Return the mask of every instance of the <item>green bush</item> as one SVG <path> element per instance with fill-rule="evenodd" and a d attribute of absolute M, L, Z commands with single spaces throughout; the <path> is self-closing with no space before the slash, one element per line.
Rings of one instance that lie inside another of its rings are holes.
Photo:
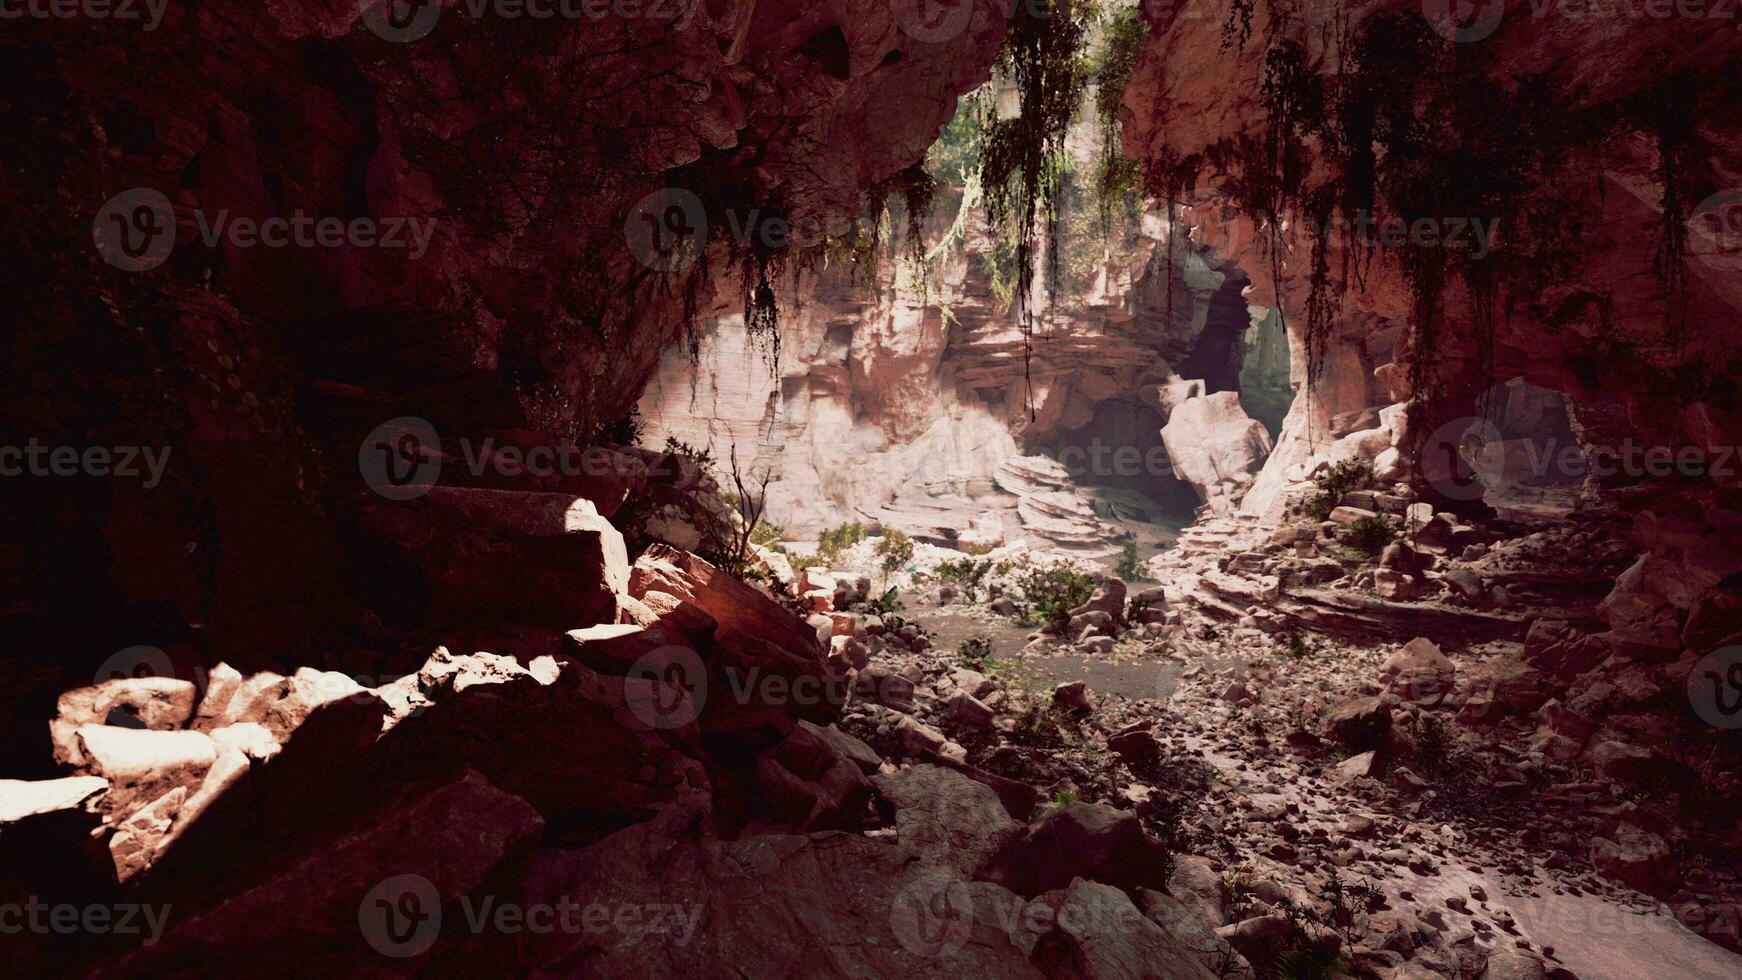
<path fill-rule="evenodd" d="M 1353 547 L 1367 554 L 1376 554 L 1395 539 L 1397 531 L 1393 524 L 1385 517 L 1376 515 L 1361 518 L 1348 526 L 1343 535 L 1344 540 Z"/>
<path fill-rule="evenodd" d="M 818 546 L 818 555 L 831 565 L 838 562 L 842 553 L 866 538 L 866 530 L 860 522 L 852 522 L 836 528 L 824 530 L 819 537 Z"/>
<path fill-rule="evenodd" d="M 886 618 L 900 611 L 904 606 L 898 598 L 898 588 L 892 587 L 878 597 L 869 599 L 863 604 L 866 611 L 870 614 Z"/>
<path fill-rule="evenodd" d="M 983 580 L 993 569 L 994 563 L 989 560 L 976 561 L 972 557 L 943 562 L 937 566 L 936 573 L 942 582 L 959 585 L 968 601 L 977 601 Z"/>
<path fill-rule="evenodd" d="M 892 529 L 887 529 L 882 537 L 874 547 L 874 552 L 881 560 L 881 567 L 886 575 L 902 567 L 912 559 L 914 551 L 913 544 L 910 538 L 902 532 Z"/>
<path fill-rule="evenodd" d="M 960 641 L 956 653 L 963 665 L 979 672 L 992 657 L 992 642 L 990 636 L 979 634 Z"/>
<path fill-rule="evenodd" d="M 1064 564 L 1060 563 L 1042 568 L 1031 568 L 1018 582 L 1020 600 L 1029 610 L 1030 618 L 1049 625 L 1061 625 L 1069 620 L 1071 609 L 1081 605 L 1092 596 L 1095 588 L 1095 579 Z"/>
<path fill-rule="evenodd" d="M 1318 491 L 1303 507 L 1304 512 L 1314 520 L 1323 521 L 1340 502 L 1343 495 L 1349 491 L 1366 488 L 1376 480 L 1376 474 L 1370 462 L 1357 459 L 1347 459 L 1335 464 L 1314 478 Z"/>
<path fill-rule="evenodd" d="M 1115 571 L 1116 575 L 1123 580 L 1130 582 L 1141 582 L 1150 580 L 1144 573 L 1144 567 L 1139 557 L 1137 546 L 1134 541 L 1127 541 L 1123 547 Z"/>

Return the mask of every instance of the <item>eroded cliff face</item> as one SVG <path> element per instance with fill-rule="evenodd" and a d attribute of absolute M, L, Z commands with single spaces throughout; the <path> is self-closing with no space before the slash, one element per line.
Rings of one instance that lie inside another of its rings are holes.
<path fill-rule="evenodd" d="M 1469 512 L 1578 483 L 1581 508 L 1632 516 L 1639 560 L 1599 610 L 1626 659 L 1645 651 L 1687 663 L 1737 634 L 1738 515 L 1736 357 L 1742 326 L 1742 279 L 1735 234 L 1742 138 L 1734 24 L 1708 12 L 1641 19 L 1617 8 L 1576 11 L 1492 4 L 1460 26 L 1430 19 L 1416 3 L 1380 3 L 1306 9 L 1284 4 L 1145 7 L 1151 31 L 1123 104 L 1124 146 L 1144 164 L 1150 185 L 1193 226 L 1193 239 L 1236 261 L 1253 276 L 1253 303 L 1282 307 L 1291 340 L 1297 396 L 1269 462 L 1242 504 L 1246 515 L 1274 520 L 1325 464 L 1349 457 L 1373 462 L 1383 481 L 1404 480 L 1436 509 Z M 1557 433 L 1577 443 L 1558 460 L 1539 451 Z"/>
<path fill-rule="evenodd" d="M 1239 262 L 1254 278 L 1253 302 L 1282 307 L 1298 343 L 1313 333 L 1314 358 L 1329 365 L 1314 384 L 1314 410 L 1298 403 L 1271 467 L 1281 471 L 1308 458 L 1287 445 L 1328 443 L 1333 416 L 1410 400 L 1413 433 L 1393 432 L 1406 461 L 1444 459 L 1446 422 L 1474 415 L 1476 395 L 1513 376 L 1571 396 L 1592 440 L 1695 447 L 1714 460 L 1739 426 L 1732 377 L 1742 300 L 1730 216 L 1742 155 L 1731 25 L 1713 17 L 1630 18 L 1620 10 L 1565 11 L 1492 5 L 1462 28 L 1430 20 L 1417 3 L 1374 3 L 1307 9 L 1285 4 L 1146 5 L 1151 31 L 1123 105 L 1124 146 L 1145 165 L 1152 188 L 1178 204 L 1200 240 Z M 1435 473 L 1417 472 L 1418 489 L 1433 495 Z M 1274 495 L 1259 493 L 1258 510 L 1274 507 Z"/>
<path fill-rule="evenodd" d="M 960 243 L 944 243 L 965 191 L 946 187 L 926 227 L 931 259 L 922 265 L 905 258 L 818 268 L 790 274 L 780 285 L 779 355 L 735 314 L 706 320 L 700 351 L 670 350 L 640 403 L 651 446 L 670 436 L 724 459 L 735 445 L 744 464 L 771 473 L 768 519 L 798 540 L 851 520 L 874 520 L 946 544 L 980 545 L 1006 542 L 1102 553 L 1127 533 L 1162 544 L 1210 493 L 1192 474 L 1214 471 L 1210 434 L 1195 436 L 1190 460 L 1170 455 L 1161 433 L 1176 405 L 1190 393 L 1251 393 L 1277 425 L 1292 396 L 1281 323 L 1248 306 L 1248 277 L 1233 262 L 1187 240 L 1177 216 L 1138 210 L 1116 222 L 1117 248 L 1068 237 L 1073 221 L 1060 222 L 1060 253 L 1089 256 L 1067 272 L 1073 288 L 1049 288 L 1050 267 L 1041 269 L 1031 301 L 1038 314 L 1025 365 L 1021 311 L 998 293 L 991 269 L 999 245 L 983 211 L 970 200 Z M 1072 153 L 1080 171 L 1094 167 L 1102 148 L 1089 123 L 1073 128 Z M 1248 481 L 1269 445 L 1265 443 L 1234 484 Z"/>
<path fill-rule="evenodd" d="M 357 472 L 359 447 L 372 428 L 402 415 L 428 420 L 444 442 L 433 453 L 463 482 L 459 437 L 593 438 L 629 410 L 658 361 L 696 313 L 739 302 L 715 293 L 728 262 L 727 230 L 751 213 L 824 228 L 858 215 L 866 190 L 919 160 L 963 92 L 984 80 L 1004 26 L 1001 5 L 976 2 L 963 29 L 944 37 L 902 26 L 889 3 L 700 2 L 608 8 L 603 16 L 510 17 L 493 5 L 423 4 L 391 24 L 353 3 L 169 4 L 163 22 L 19 20 L 6 31 L 0 117 L 31 157 L 0 177 L 7 198 L 8 304 L 9 443 L 154 446 L 170 457 L 160 487 L 99 480 L 32 481 L 9 510 L 28 616 L 105 633 L 94 645 L 176 641 L 209 624 L 239 643 L 255 628 L 294 634 L 324 620 L 359 621 L 329 506 L 368 490 Z M 683 188 L 705 204 L 682 227 L 664 226 L 661 235 L 708 242 L 697 261 L 663 262 L 665 240 L 637 240 L 636 202 L 663 187 Z M 269 248 L 255 229 L 274 218 L 301 239 Z M 95 626 L 88 609 L 149 609 Z M 343 223 L 330 242 L 313 222 Z"/>

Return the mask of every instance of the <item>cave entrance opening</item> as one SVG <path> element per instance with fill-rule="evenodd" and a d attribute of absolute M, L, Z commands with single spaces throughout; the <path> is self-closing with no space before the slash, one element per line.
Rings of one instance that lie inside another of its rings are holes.
<path fill-rule="evenodd" d="M 1152 554 L 1170 544 L 1179 530 L 1191 522 L 1198 501 L 1192 489 L 1175 475 L 1159 433 L 1166 420 L 1155 408 L 1132 397 L 1116 397 L 1095 402 L 1087 419 L 1079 425 L 1055 430 L 1033 443 L 1030 450 L 1049 457 L 1061 464 L 1101 518 L 1132 532 L 1142 555 Z"/>
<path fill-rule="evenodd" d="M 1482 501 L 1506 518 L 1557 518 L 1574 511 L 1580 490 L 1593 470 L 1589 447 L 1581 437 L 1572 400 L 1563 392 L 1530 383 L 1517 376 L 1488 388 L 1476 401 L 1476 412 L 1464 432 L 1460 452 L 1479 483 Z"/>

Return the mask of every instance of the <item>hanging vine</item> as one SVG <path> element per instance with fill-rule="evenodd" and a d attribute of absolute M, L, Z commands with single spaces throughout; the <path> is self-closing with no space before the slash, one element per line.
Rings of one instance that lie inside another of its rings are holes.
<path fill-rule="evenodd" d="M 1046 234 L 1048 302 L 1055 298 L 1058 265 L 1057 250 L 1058 193 L 1065 136 L 1083 92 L 1086 72 L 1080 56 L 1086 39 L 1086 15 L 1081 5 L 1070 0 L 1040 0 L 1016 5 L 998 60 L 998 71 L 1013 83 L 1021 105 L 1015 118 L 993 120 L 986 131 L 981 159 L 981 182 L 990 219 L 995 226 L 1012 216 L 1017 224 L 1015 301 L 1023 338 L 1025 394 L 1031 419 L 1035 417 L 1032 388 L 1033 282 L 1041 235 Z"/>

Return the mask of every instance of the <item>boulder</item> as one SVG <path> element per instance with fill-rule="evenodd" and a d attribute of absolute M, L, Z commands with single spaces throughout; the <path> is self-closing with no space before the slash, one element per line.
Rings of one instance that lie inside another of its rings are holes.
<path fill-rule="evenodd" d="M 253 675 L 243 680 L 227 703 L 210 717 L 208 727 L 227 726 L 242 723 L 258 723 L 282 744 L 318 709 L 341 701 L 374 702 L 378 699 L 347 674 L 304 667 L 288 677 L 269 672 Z"/>
<path fill-rule="evenodd" d="M 991 727 L 995 719 L 994 713 L 990 707 L 965 691 L 958 690 L 950 694 L 944 705 L 954 720 L 969 727 L 982 729 Z"/>
<path fill-rule="evenodd" d="M 1185 399 L 1174 407 L 1160 433 L 1175 474 L 1193 487 L 1201 501 L 1228 500 L 1239 487 L 1253 480 L 1272 448 L 1272 439 L 1262 423 L 1247 416 L 1235 391 L 1225 391 Z"/>
<path fill-rule="evenodd" d="M 104 803 L 123 810 L 132 801 L 154 799 L 177 786 L 195 786 L 215 759 L 215 744 L 206 734 L 189 731 L 161 731 L 89 725 L 76 730 L 76 740 L 86 769 L 110 782 L 110 791 Z"/>
<path fill-rule="evenodd" d="M 438 485 L 410 500 L 387 500 L 371 494 L 354 508 L 353 520 L 363 542 L 361 579 L 375 585 L 379 605 L 419 624 L 516 623 L 567 630 L 617 619 L 617 596 L 629 587 L 629 570 L 623 538 L 586 498 L 563 493 L 525 492 Z"/>
<path fill-rule="evenodd" d="M 1075 803 L 1054 809 L 1026 828 L 979 874 L 983 879 L 999 883 L 1020 895 L 1031 896 L 1066 886 L 1079 877 L 1124 887 L 1164 887 L 1162 846 L 1145 835 L 1137 815 L 1101 804 Z"/>
<path fill-rule="evenodd" d="M 535 810 L 524 801 L 501 791 L 476 772 L 465 772 L 444 783 L 410 787 L 387 798 L 372 813 L 296 854 L 280 855 L 274 871 L 241 891 L 196 911 L 170 918 L 168 931 L 155 943 L 140 946 L 111 966 L 111 976 L 138 977 L 214 971 L 256 973 L 263 963 L 295 963 L 299 972 L 346 975 L 377 971 L 385 957 L 406 957 L 423 953 L 444 934 L 441 912 L 458 908 L 456 897 L 474 891 L 507 858 L 536 844 L 544 825 Z"/>
<path fill-rule="evenodd" d="M 565 663 L 557 674 L 540 677 L 522 668 L 506 669 L 491 655 L 447 656 L 440 650 L 420 674 L 454 679 L 489 674 L 487 681 L 430 688 L 431 703 L 416 716 L 398 723 L 371 751 L 371 763 L 381 772 L 432 779 L 447 778 L 462 769 L 474 771 L 535 808 L 549 823 L 552 835 L 580 842 L 595 840 L 624 824 L 646 819 L 689 787 L 707 785 L 699 761 L 699 707 L 682 686 L 665 677 L 618 677 L 596 673 L 576 663 Z M 727 696 L 703 689 L 701 700 Z"/>
<path fill-rule="evenodd" d="M 1173 869 L 1168 879 L 1166 893 L 1176 899 L 1212 930 L 1226 923 L 1229 910 L 1229 899 L 1223 878 L 1212 866 L 1210 859 L 1195 855 L 1180 855 L 1175 857 Z"/>
<path fill-rule="evenodd" d="M 1335 768 L 1335 780 L 1341 783 L 1350 783 L 1357 779 L 1377 776 L 1380 771 L 1376 751 L 1367 751 L 1351 757 L 1338 764 Z"/>
<path fill-rule="evenodd" d="M 1117 733 L 1108 739 L 1108 748 L 1117 754 L 1137 773 L 1147 772 L 1159 762 L 1162 754 L 1161 745 L 1149 727 L 1145 725 Z"/>
<path fill-rule="evenodd" d="M 1121 620 L 1124 616 L 1127 593 L 1126 584 L 1121 580 L 1112 576 L 1103 576 L 1097 584 L 1091 597 L 1081 605 L 1070 610 L 1072 617 L 1084 616 L 1091 613 L 1102 613 L 1108 617 L 1107 623 Z"/>
<path fill-rule="evenodd" d="M 1088 711 L 1091 706 L 1085 682 L 1079 680 L 1058 684 L 1052 695 L 1052 701 L 1055 706 L 1070 712 Z"/>
<path fill-rule="evenodd" d="M 1591 864 L 1600 874 L 1628 885 L 1642 892 L 1662 897 L 1673 891 L 1680 883 L 1678 867 L 1668 845 L 1662 837 L 1629 823 L 1621 823 L 1611 835 L 1594 838 L 1589 845 L 1588 858 Z"/>
<path fill-rule="evenodd" d="M 1198 960 L 1211 974 L 1226 980 L 1252 980 L 1255 974 L 1251 966 L 1223 939 L 1215 934 L 1215 929 L 1222 923 L 1204 919 L 1201 914 L 1173 895 L 1148 889 L 1138 889 L 1136 902 L 1146 918 L 1158 926 L 1177 950 L 1195 953 Z"/>
<path fill-rule="evenodd" d="M 191 681 L 167 677 L 149 677 L 117 678 L 62 693 L 56 702 L 56 717 L 49 723 L 57 762 L 74 766 L 82 764 L 76 742 L 76 730 L 88 724 L 155 730 L 173 730 L 182 728 L 193 718 L 197 686 Z"/>
<path fill-rule="evenodd" d="M 1023 903 L 996 884 L 969 882 L 920 860 L 906 847 L 849 834 L 763 835 L 725 841 L 711 836 L 702 806 L 677 807 L 582 851 L 540 851 L 525 877 L 526 902 L 553 904 L 561 899 L 587 907 L 667 909 L 666 926 L 654 931 L 643 922 L 605 922 L 596 930 L 559 930 L 516 937 L 515 962 L 501 973 L 569 973 L 581 961 L 588 975 L 725 977 L 742 974 L 747 963 L 766 976 L 959 978 L 966 976 L 1040 977 L 1012 937 Z"/>
<path fill-rule="evenodd" d="M 1544 980 L 1546 974 L 1544 961 L 1533 954 L 1497 943 L 1490 952 L 1478 980 Z"/>
<path fill-rule="evenodd" d="M 158 849 L 162 844 L 189 793 L 188 787 L 184 785 L 175 788 L 121 819 L 109 839 L 108 846 L 116 871 L 117 880 L 124 882 L 149 867 Z"/>
<path fill-rule="evenodd" d="M 1525 662 L 1534 668 L 1563 677 L 1574 677 L 1595 668 L 1609 653 L 1605 644 L 1600 640 L 1572 627 L 1564 621 L 1539 619 L 1532 622 L 1525 638 L 1522 655 Z"/>
<path fill-rule="evenodd" d="M 1417 637 L 1408 643 L 1384 664 L 1380 675 L 1388 690 L 1404 701 L 1431 704 L 1437 703 L 1452 691 L 1456 669 L 1454 663 L 1441 652 L 1437 645 L 1423 637 Z"/>
<path fill-rule="evenodd" d="M 1033 960 L 1048 976 L 1082 978 L 1086 980 L 1124 980 L 1128 978 L 1154 978 L 1158 980 L 1213 980 L 1219 976 L 1205 962 L 1215 948 L 1201 949 L 1188 944 L 1196 935 L 1186 928 L 1183 934 L 1171 933 L 1137 910 L 1125 893 L 1108 885 L 1077 879 L 1058 896 L 1049 895 L 1030 904 L 1026 919 L 1031 922 L 1044 918 L 1035 912 L 1037 905 L 1050 909 L 1055 927 L 1041 935 L 1034 947 Z"/>
<path fill-rule="evenodd" d="M 1327 714 L 1324 721 L 1324 734 L 1352 750 L 1363 751 L 1382 747 L 1391 727 L 1392 719 L 1391 712 L 1378 697 L 1349 699 L 1333 707 Z"/>
<path fill-rule="evenodd" d="M 755 794 L 752 804 L 759 817 L 797 831 L 856 830 L 863 824 L 873 790 L 858 762 L 837 740 L 824 736 L 813 727 L 795 727 L 782 742 L 757 757 L 754 773 Z"/>
<path fill-rule="evenodd" d="M 799 721 L 796 727 L 813 735 L 831 745 L 836 755 L 851 761 L 866 775 L 877 773 L 882 767 L 883 761 L 871 747 L 861 740 L 839 729 L 833 725 L 819 726 L 809 722 Z"/>
<path fill-rule="evenodd" d="M 1622 783 L 1636 786 L 1648 782 L 1657 770 L 1654 753 L 1637 745 L 1610 739 L 1600 739 L 1585 753 L 1588 762 L 1605 775 Z"/>
<path fill-rule="evenodd" d="M 18 822 L 35 816 L 79 808 L 106 790 L 109 784 L 105 778 L 94 776 L 74 776 L 48 780 L 30 781 L 0 779 L 0 825 Z"/>
<path fill-rule="evenodd" d="M 948 768 L 921 764 L 871 778 L 879 795 L 893 807 L 898 843 L 916 852 L 922 861 L 970 876 L 1006 846 L 1023 828 L 1006 812 L 996 792 Z"/>
<path fill-rule="evenodd" d="M 1291 920 L 1284 914 L 1268 914 L 1247 919 L 1217 929 L 1216 934 L 1249 961 L 1266 962 L 1273 960 L 1282 944 L 1293 932 Z"/>

